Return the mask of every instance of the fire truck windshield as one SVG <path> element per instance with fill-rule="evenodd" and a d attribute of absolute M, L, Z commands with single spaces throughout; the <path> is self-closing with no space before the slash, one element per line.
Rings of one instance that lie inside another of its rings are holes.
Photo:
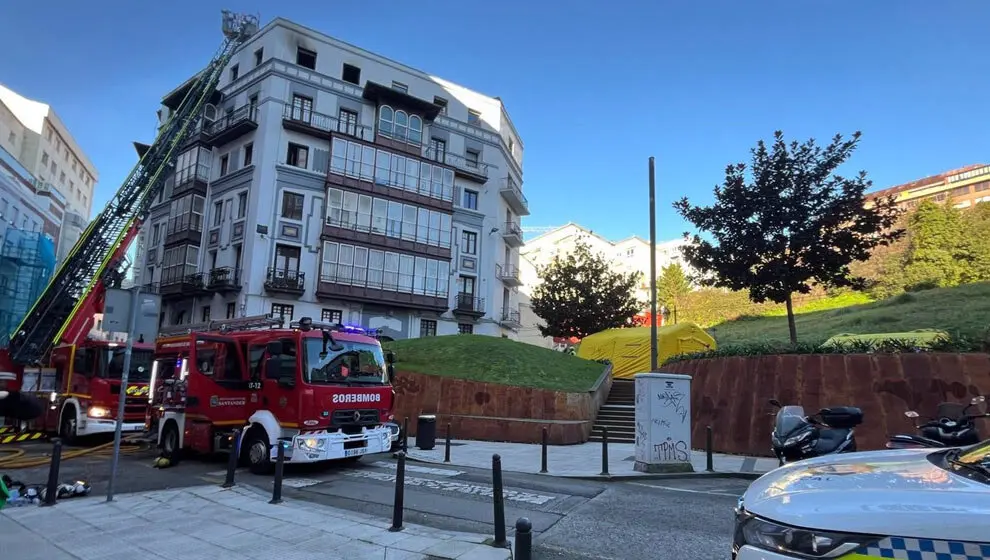
<path fill-rule="evenodd" d="M 153 352 L 149 349 L 141 349 L 133 348 L 132 352 L 128 382 L 146 382 L 150 380 L 153 357 Z M 105 354 L 106 366 L 104 369 L 105 377 L 112 379 L 121 379 L 122 377 L 125 354 L 125 348 L 113 348 L 107 350 Z"/>
<path fill-rule="evenodd" d="M 315 384 L 334 383 L 365 383 L 384 384 L 386 380 L 385 374 L 386 368 L 383 352 L 380 346 L 366 343 L 342 342 L 343 350 L 335 352 L 328 348 L 324 357 L 320 355 L 324 350 L 323 340 L 316 338 L 309 338 L 305 340 L 306 349 L 304 369 L 306 382 Z"/>

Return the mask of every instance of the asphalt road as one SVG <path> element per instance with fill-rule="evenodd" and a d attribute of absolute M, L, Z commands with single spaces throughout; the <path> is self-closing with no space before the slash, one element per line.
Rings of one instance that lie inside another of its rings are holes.
<path fill-rule="evenodd" d="M 514 534 L 513 522 L 524 515 L 534 523 L 534 558 L 549 560 L 652 560 L 656 558 L 728 559 L 733 506 L 749 482 L 735 479 L 691 479 L 620 482 L 586 481 L 504 472 L 505 504 L 508 537 Z M 493 514 L 490 470 L 407 462 L 404 521 L 439 529 L 493 534 Z M 396 461 L 388 454 L 365 457 L 358 463 L 287 467 L 282 496 L 287 500 L 306 500 L 391 519 L 395 484 Z M 121 456 L 115 492 L 120 493 L 222 483 L 226 461 L 222 458 L 188 459 L 170 469 L 154 469 L 151 465 L 157 454 L 150 450 Z M 87 480 L 93 487 L 93 500 L 105 496 L 111 461 L 108 456 L 89 456 L 66 460 L 62 465 L 60 481 Z M 25 482 L 43 484 L 47 478 L 48 466 L 6 471 L 0 465 L 0 471 Z M 271 490 L 273 477 L 251 475 L 246 469 L 237 470 L 236 482 Z M 50 452 L 50 444 L 37 444 L 29 447 L 31 454 Z"/>

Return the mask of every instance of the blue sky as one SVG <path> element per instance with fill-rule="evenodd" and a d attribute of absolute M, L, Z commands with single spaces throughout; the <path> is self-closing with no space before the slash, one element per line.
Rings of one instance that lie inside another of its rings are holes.
<path fill-rule="evenodd" d="M 533 0 L 411 2 L 386 0 L 380 9 L 358 2 L 299 1 L 295 2 L 184 0 L 162 3 L 111 0 L 6 2 L 0 24 L 6 54 L 0 58 L 0 81 L 24 95 L 52 104 L 101 172 L 96 202 L 101 208 L 137 160 L 130 141 L 152 139 L 158 99 L 204 65 L 220 43 L 219 9 L 259 12 L 264 22 L 279 15 L 482 92 L 502 97 L 525 143 L 525 190 L 533 213 L 523 225 L 550 226 L 575 221 L 611 238 L 648 234 L 647 157 L 657 157 L 659 238 L 677 238 L 687 227 L 669 205 L 683 195 L 695 202 L 707 202 L 727 163 L 747 160 L 753 143 L 780 128 L 791 138 L 826 140 L 836 133 L 864 132 L 863 142 L 848 171 L 866 168 L 878 189 L 987 159 L 990 76 L 989 1 L 874 0 L 746 0 L 647 1 Z"/>

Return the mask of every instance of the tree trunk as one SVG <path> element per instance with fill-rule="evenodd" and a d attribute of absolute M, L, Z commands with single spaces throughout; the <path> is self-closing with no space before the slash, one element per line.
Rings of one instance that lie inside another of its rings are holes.
<path fill-rule="evenodd" d="M 792 345 L 797 345 L 797 337 L 795 321 L 793 309 L 792 297 L 789 292 L 785 300 L 787 315 L 789 334 L 790 341 Z"/>

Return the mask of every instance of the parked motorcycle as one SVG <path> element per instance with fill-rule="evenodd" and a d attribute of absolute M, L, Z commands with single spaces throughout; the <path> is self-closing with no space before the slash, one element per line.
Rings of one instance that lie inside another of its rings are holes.
<path fill-rule="evenodd" d="M 885 447 L 892 449 L 917 448 L 930 447 L 934 448 L 947 447 L 960 447 L 974 444 L 983 441 L 973 421 L 979 418 L 990 417 L 990 413 L 984 411 L 977 414 L 969 414 L 972 408 L 985 402 L 985 396 L 976 396 L 966 406 L 960 403 L 944 402 L 938 405 L 935 416 L 922 423 L 914 426 L 920 431 L 920 435 L 902 434 L 891 436 Z M 908 410 L 904 413 L 906 417 L 916 419 L 921 416 L 915 411 Z"/>
<path fill-rule="evenodd" d="M 856 407 L 835 407 L 823 408 L 813 415 L 806 415 L 802 406 L 783 406 L 777 399 L 772 399 L 768 402 L 778 410 L 772 435 L 772 449 L 780 464 L 829 454 L 855 452 L 856 448 L 854 428 L 863 422 L 863 411 Z"/>

